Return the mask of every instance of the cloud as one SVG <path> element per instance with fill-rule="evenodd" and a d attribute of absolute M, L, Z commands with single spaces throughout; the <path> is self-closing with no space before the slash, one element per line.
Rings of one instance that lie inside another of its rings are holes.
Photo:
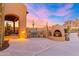
<path fill-rule="evenodd" d="M 65 19 L 70 18 L 69 17 L 69 14 L 70 16 L 72 11 L 74 11 L 70 9 L 73 7 L 73 4 L 68 4 L 70 3 L 66 4 L 65 3 L 64 7 L 58 8 L 55 12 L 51 11 L 49 10 L 51 9 L 45 8 L 48 6 L 45 6 L 41 5 L 42 4 L 39 5 L 38 3 L 38 7 L 38 8 L 34 7 L 34 5 L 32 4 L 27 4 L 27 8 L 29 13 L 27 16 L 27 26 L 33 27 L 32 26 L 33 19 L 35 21 L 35 25 L 36 27 L 39 26 L 40 27 L 41 26 L 45 26 L 46 23 L 49 22 L 49 25 L 55 24 L 59 23 L 58 19 L 55 18 L 49 19 L 49 16 L 52 16 L 50 15 L 55 16 L 65 16 L 64 20 Z M 39 7 L 40 5 L 42 6 L 40 7 Z M 67 18 L 66 17 L 67 15 Z"/>
<path fill-rule="evenodd" d="M 33 4 L 27 4 L 27 6 L 28 8 L 27 9 L 28 9 L 29 13 L 33 14 L 34 16 L 37 16 L 38 18 L 46 18 L 47 16 L 50 15 L 50 11 L 46 7 L 40 4 L 38 4 L 39 6 L 38 8 L 35 8 Z M 41 5 L 41 6 L 40 5 Z"/>
<path fill-rule="evenodd" d="M 51 9 L 47 9 L 46 6 L 41 7 L 35 10 L 36 9 L 32 9 L 34 13 L 38 15 L 38 17 L 42 17 L 40 18 L 51 16 L 49 15 L 60 16 L 64 16 L 71 13 L 72 12 L 71 8 L 73 7 L 73 4 L 68 4 L 70 3 L 66 4 L 62 7 L 57 9 L 55 12 L 51 11 L 49 10 Z"/>
<path fill-rule="evenodd" d="M 41 27 L 45 26 L 48 21 L 48 19 L 44 18 L 39 18 L 35 16 L 32 14 L 28 14 L 27 17 L 28 21 L 27 19 L 27 25 L 28 27 L 32 27 L 33 20 L 35 24 L 35 27 Z"/>
<path fill-rule="evenodd" d="M 73 6 L 73 4 L 65 4 L 65 6 L 60 8 L 54 13 L 52 13 L 52 15 L 59 16 L 64 16 L 71 13 L 72 10 L 70 10 Z"/>
<path fill-rule="evenodd" d="M 38 9 L 34 9 L 33 6 L 34 5 L 29 4 L 31 5 L 28 5 L 29 14 L 27 16 L 27 26 L 32 27 L 32 23 L 34 19 L 35 25 L 35 27 L 41 27 L 45 26 L 48 21 L 48 18 L 47 17 L 49 14 L 48 15 L 49 11 L 44 7 L 42 7 Z"/>
<path fill-rule="evenodd" d="M 49 16 L 50 15 L 50 11 L 43 7 L 36 11 L 36 14 L 38 14 L 38 17 L 44 18 Z"/>

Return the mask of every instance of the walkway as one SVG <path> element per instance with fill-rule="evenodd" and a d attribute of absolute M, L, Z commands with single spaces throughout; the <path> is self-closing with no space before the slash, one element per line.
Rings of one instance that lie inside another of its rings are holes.
<path fill-rule="evenodd" d="M 74 55 L 72 56 L 77 55 L 79 56 L 79 36 L 78 38 L 77 33 L 73 33 L 71 34 L 70 35 L 70 41 L 63 41 L 65 42 L 58 41 L 54 41 L 49 39 L 41 38 L 37 38 L 25 39 L 27 40 L 20 42 L 22 41 L 16 41 L 18 40 L 14 41 L 11 41 L 9 42 L 10 44 L 9 48 L 6 49 L 0 52 L 0 55 L 4 55 L 7 56 L 5 55 L 18 56 L 70 56 Z"/>

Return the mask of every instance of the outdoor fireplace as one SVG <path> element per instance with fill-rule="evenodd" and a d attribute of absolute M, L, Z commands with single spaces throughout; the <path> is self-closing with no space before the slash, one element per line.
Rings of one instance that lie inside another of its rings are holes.
<path fill-rule="evenodd" d="M 52 36 L 49 36 L 50 39 L 60 41 L 64 41 L 65 39 L 65 34 L 64 27 L 60 25 L 53 25 L 51 30 Z"/>
<path fill-rule="evenodd" d="M 60 31 L 58 30 L 55 31 L 53 36 L 58 37 L 62 37 L 62 35 Z"/>

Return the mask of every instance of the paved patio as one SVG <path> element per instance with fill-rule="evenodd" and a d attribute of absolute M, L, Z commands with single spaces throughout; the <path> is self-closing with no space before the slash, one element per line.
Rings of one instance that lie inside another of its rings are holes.
<path fill-rule="evenodd" d="M 14 40 L 9 42 L 10 45 L 9 48 L 6 49 L 0 52 L 0 55 L 3 56 L 77 56 L 78 55 L 79 57 L 79 36 L 78 38 L 77 33 L 73 33 L 69 35 L 70 39 L 70 41 L 63 41 L 65 42 L 58 41 L 54 41 L 49 39 L 43 38 L 35 38 L 25 39 L 27 40 L 20 42 L 22 41 Z"/>

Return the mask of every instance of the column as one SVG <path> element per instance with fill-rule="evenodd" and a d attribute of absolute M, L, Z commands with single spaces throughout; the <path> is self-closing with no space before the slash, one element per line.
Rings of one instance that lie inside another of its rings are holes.
<path fill-rule="evenodd" d="M 2 48 L 2 46 L 4 38 L 4 13 L 3 15 L 4 11 L 4 8 L 2 3 L 0 3 L 0 48 Z"/>
<path fill-rule="evenodd" d="M 15 21 L 13 21 L 13 31 L 15 34 Z"/>

